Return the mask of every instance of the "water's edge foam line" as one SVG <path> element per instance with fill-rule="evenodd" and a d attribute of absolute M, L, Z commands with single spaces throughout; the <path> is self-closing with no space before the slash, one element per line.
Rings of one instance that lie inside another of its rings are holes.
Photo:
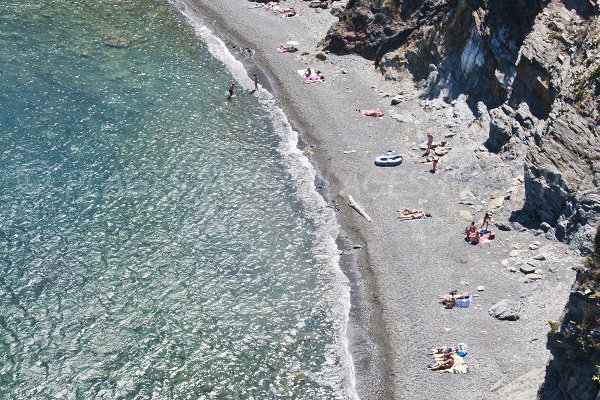
<path fill-rule="evenodd" d="M 355 372 L 347 334 L 350 308 L 350 291 L 349 280 L 340 267 L 340 259 L 336 242 L 340 229 L 333 210 L 327 204 L 325 200 L 317 191 L 315 186 L 316 172 L 310 161 L 298 148 L 298 134 L 292 127 L 282 109 L 277 105 L 273 95 L 263 88 L 254 93 L 261 107 L 269 116 L 275 133 L 280 139 L 278 150 L 293 181 L 295 190 L 303 205 L 309 218 L 313 221 L 317 230 L 317 242 L 314 249 L 316 258 L 324 262 L 335 278 L 333 281 L 335 294 L 331 300 L 331 306 L 340 305 L 341 309 L 335 310 L 335 314 L 344 318 L 338 322 L 338 331 L 340 335 L 340 354 L 343 358 L 343 367 L 346 373 L 341 384 L 349 398 L 358 399 Z M 201 16 L 196 15 L 187 5 L 176 0 L 168 0 L 185 18 L 194 29 L 197 35 L 206 43 L 211 54 L 224 64 L 242 89 L 249 90 L 254 89 L 254 84 L 243 64 L 233 56 L 223 41 L 213 34 L 211 30 L 202 23 Z"/>

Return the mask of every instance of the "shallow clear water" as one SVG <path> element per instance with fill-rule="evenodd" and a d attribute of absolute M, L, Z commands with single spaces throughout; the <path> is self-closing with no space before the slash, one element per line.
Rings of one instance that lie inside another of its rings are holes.
<path fill-rule="evenodd" d="M 352 380 L 344 339 L 347 290 L 337 266 L 332 215 L 310 185 L 315 173 L 294 147 L 295 137 L 267 95 L 255 96 L 242 87 L 230 102 L 224 94 L 231 79 L 242 79 L 237 64 L 228 68 L 208 50 L 206 30 L 203 41 L 176 10 L 157 0 L 5 0 L 0 3 L 0 315 L 0 398 L 163 399 L 212 398 L 235 399 L 328 399 L 353 397 Z"/>

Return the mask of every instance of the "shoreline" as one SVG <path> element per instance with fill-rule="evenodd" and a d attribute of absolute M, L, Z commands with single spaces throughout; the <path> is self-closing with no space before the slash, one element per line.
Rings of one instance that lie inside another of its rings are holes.
<path fill-rule="evenodd" d="M 368 61 L 355 56 L 327 56 L 327 61 L 318 61 L 312 57 L 330 22 L 335 19 L 325 10 L 313 10 L 300 1 L 288 0 L 285 6 L 293 6 L 300 12 L 293 18 L 282 18 L 264 9 L 250 9 L 250 2 L 184 0 L 202 9 L 203 21 L 228 44 L 255 49 L 254 57 L 246 62 L 262 70 L 260 80 L 273 95 L 304 143 L 304 151 L 317 171 L 318 178 L 327 182 L 325 200 L 339 207 L 336 218 L 341 227 L 337 243 L 341 251 L 340 266 L 350 280 L 352 305 L 350 318 L 366 317 L 366 326 L 349 326 L 351 351 L 355 365 L 357 390 L 361 399 L 411 398 L 416 400 L 440 398 L 449 392 L 464 398 L 501 398 L 502 386 L 531 373 L 529 394 L 540 378 L 534 371 L 545 367 L 549 354 L 545 348 L 546 320 L 560 316 L 574 275 L 570 268 L 571 256 L 562 245 L 548 242 L 527 232 L 502 233 L 502 237 L 486 247 L 466 247 L 459 236 L 464 224 L 456 209 L 461 189 L 479 190 L 477 180 L 458 180 L 463 187 L 456 187 L 461 157 L 451 153 L 442 160 L 440 173 L 430 175 L 424 166 L 411 164 L 419 155 L 414 146 L 429 127 L 442 132 L 444 109 L 424 110 L 417 90 L 400 83 L 395 85 L 408 93 L 402 121 L 388 118 L 389 99 L 380 94 L 392 86 L 382 81 Z M 534 241 L 553 255 L 561 269 L 556 282 L 524 284 L 519 276 L 506 270 L 504 263 L 513 247 L 526 254 L 528 244 Z M 473 373 L 467 375 L 449 376 L 425 370 L 427 348 L 466 341 L 471 349 L 469 361 Z M 435 296 L 456 288 L 479 294 L 470 310 L 442 310 L 435 302 Z M 523 318 L 516 323 L 495 320 L 487 315 L 487 309 L 502 298 L 514 298 L 523 303 Z M 405 165 L 385 170 L 373 168 L 372 158 L 386 149 L 399 147 L 405 155 Z M 317 65 L 328 78 L 326 84 L 304 85 L 294 71 L 308 65 Z M 424 207 L 435 217 L 425 221 L 402 223 L 396 219 L 396 209 Z M 368 223 L 345 204 L 349 194 L 364 206 L 375 222 Z M 276 54 L 277 44 L 302 38 L 299 53 Z M 369 119 L 354 110 L 362 108 L 382 107 L 387 113 L 383 120 Z M 482 139 L 474 127 L 460 144 L 468 149 Z M 358 343 L 366 339 L 372 352 L 364 356 Z M 477 207 L 462 209 L 476 218 L 482 213 Z M 525 361 L 521 355 L 533 352 L 533 356 Z M 491 185 L 483 193 L 499 191 Z M 478 285 L 487 287 L 482 292 L 474 292 Z M 363 371 L 356 369 L 357 364 L 365 367 Z M 300 55 L 306 49 L 308 56 Z"/>
<path fill-rule="evenodd" d="M 382 383 L 389 379 L 383 374 L 386 369 L 381 366 L 386 362 L 377 359 L 381 358 L 380 352 L 387 347 L 380 319 L 381 307 L 369 295 L 374 289 L 373 279 L 369 271 L 359 271 L 359 265 L 368 265 L 368 251 L 357 252 L 352 248 L 358 243 L 362 243 L 361 249 L 365 249 L 364 240 L 350 219 L 344 223 L 340 217 L 340 213 L 336 213 L 336 219 L 340 225 L 336 242 L 340 255 L 339 268 L 349 280 L 351 304 L 348 326 L 350 354 L 355 372 L 354 378 L 360 387 L 368 387 L 368 391 L 359 395 L 362 400 L 388 399 L 393 397 L 388 387 Z M 302 151 L 309 150 L 319 138 L 307 134 L 310 124 L 298 111 L 298 107 L 288 107 L 286 102 L 281 103 L 278 99 L 289 98 L 290 94 L 285 92 L 285 86 L 276 86 L 271 83 L 275 73 L 270 67 L 269 61 L 257 56 L 242 57 L 233 50 L 243 48 L 254 48 L 244 38 L 235 34 L 223 20 L 224 16 L 216 13 L 212 9 L 204 7 L 195 0 L 190 1 L 201 10 L 204 15 L 199 15 L 203 21 L 228 47 L 236 59 L 242 63 L 246 69 L 249 77 L 255 72 L 259 73 L 261 86 L 273 95 L 287 116 L 292 129 L 298 133 L 298 148 Z M 325 200 L 328 205 L 333 203 L 333 207 L 337 207 L 332 182 L 323 176 L 319 161 L 314 157 L 308 157 L 315 170 L 316 174 L 315 184 L 316 190 Z M 351 239 L 351 235 L 351 231 L 355 237 Z M 206 24 L 207 19 L 213 20 Z"/>

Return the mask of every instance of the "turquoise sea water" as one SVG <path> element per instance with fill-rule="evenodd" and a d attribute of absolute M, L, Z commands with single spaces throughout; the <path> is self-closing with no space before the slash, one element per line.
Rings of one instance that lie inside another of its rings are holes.
<path fill-rule="evenodd" d="M 251 83 L 241 66 L 209 31 L 193 24 L 163 1 L 150 0 L 2 0 L 0 8 L 0 398 L 39 399 L 342 399 L 354 397 L 352 370 L 344 339 L 348 305 L 347 284 L 337 265 L 336 228 L 332 212 L 313 188 L 314 170 L 295 147 L 296 136 L 268 93 L 250 93 Z M 230 102 L 224 92 L 233 79 L 241 86 Z"/>

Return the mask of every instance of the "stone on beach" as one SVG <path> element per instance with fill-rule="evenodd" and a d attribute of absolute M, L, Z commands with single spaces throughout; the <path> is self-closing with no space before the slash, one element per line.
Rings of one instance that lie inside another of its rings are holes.
<path fill-rule="evenodd" d="M 504 320 L 515 321 L 520 318 L 519 313 L 521 308 L 521 304 L 517 301 L 508 299 L 504 299 L 497 303 L 488 310 L 488 314 L 493 317 L 500 320 Z"/>
<path fill-rule="evenodd" d="M 525 274 L 530 274 L 535 272 L 535 267 L 529 264 L 525 264 L 520 267 L 520 271 Z"/>

